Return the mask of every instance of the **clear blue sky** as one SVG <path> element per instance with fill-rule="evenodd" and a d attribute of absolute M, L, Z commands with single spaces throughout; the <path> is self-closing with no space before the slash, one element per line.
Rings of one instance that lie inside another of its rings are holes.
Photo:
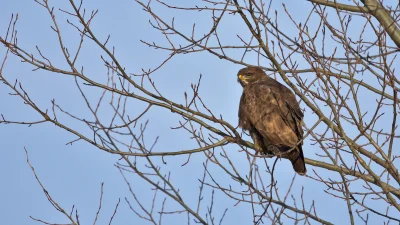
<path fill-rule="evenodd" d="M 26 162 L 24 147 L 28 150 L 31 162 L 46 188 L 57 201 L 68 210 L 74 204 L 79 211 L 81 224 L 92 224 L 98 205 L 101 182 L 104 182 L 104 201 L 100 223 L 107 224 L 117 202 L 121 197 L 121 205 L 114 224 L 145 224 L 134 215 L 124 201 L 125 196 L 133 200 L 118 170 L 114 165 L 117 161 L 118 157 L 97 150 L 82 141 L 69 146 L 64 145 L 76 137 L 50 124 L 41 124 L 30 127 L 18 125 L 0 125 L 1 156 L 0 161 L 0 212 L 1 224 L 8 225 L 35 224 L 29 216 L 52 222 L 67 222 L 64 217 L 50 205 Z M 184 103 L 183 91 L 190 91 L 190 83 L 197 82 L 199 75 L 204 75 L 200 92 L 204 100 L 216 115 L 222 114 L 224 119 L 237 126 L 237 108 L 242 89 L 236 81 L 236 73 L 243 66 L 224 61 L 206 53 L 178 55 L 153 76 L 161 92 L 176 102 Z M 139 73 L 141 69 L 153 68 L 160 63 L 168 56 L 168 52 L 150 49 L 139 41 L 142 39 L 165 44 L 164 38 L 148 24 L 149 16 L 133 1 L 100 1 L 86 0 L 83 5 L 89 9 L 100 9 L 99 13 L 93 24 L 93 29 L 103 40 L 111 33 L 110 43 L 116 47 L 116 55 L 120 62 L 129 72 Z M 72 113 L 84 116 L 89 115 L 71 77 L 40 71 L 32 72 L 32 67 L 22 63 L 15 57 L 10 57 L 3 73 L 8 80 L 18 79 L 34 101 L 42 108 L 50 108 L 52 99 Z M 55 34 L 49 27 L 51 22 L 49 15 L 32 0 L 18 0 L 4 2 L 0 8 L 0 28 L 1 36 L 5 34 L 11 14 L 18 13 L 18 43 L 27 50 L 34 52 L 36 44 L 58 66 L 67 68 L 61 54 Z M 195 142 L 188 139 L 182 131 L 171 130 L 170 128 L 178 125 L 179 117 L 161 109 L 153 109 L 146 115 L 150 120 L 148 137 L 149 141 L 160 135 L 156 151 L 174 151 L 195 148 Z M 345 202 L 331 198 L 330 208 L 324 206 L 327 195 L 323 192 L 325 186 L 297 176 L 293 193 L 298 196 L 303 185 L 308 207 L 315 200 L 319 215 L 323 218 L 335 223 L 344 224 L 348 222 Z M 164 171 L 173 170 L 173 180 L 187 199 L 196 200 L 199 184 L 197 180 L 202 174 L 203 154 L 192 155 L 190 166 L 184 167 L 179 166 L 186 161 L 186 157 L 168 158 Z M 33 121 L 41 118 L 17 97 L 8 95 L 10 91 L 5 85 L 0 85 L 0 112 L 9 120 Z M 105 81 L 106 71 L 100 58 L 101 51 L 87 40 L 79 63 L 85 67 L 85 72 L 99 81 Z M 233 207 L 233 201 L 217 202 L 216 213 L 218 219 L 225 207 L 230 207 L 224 224 L 250 224 L 252 220 L 249 205 Z M 198 20 L 202 14 L 177 13 L 164 7 L 153 7 L 155 11 L 161 13 L 167 18 L 175 17 L 175 25 L 190 33 L 193 21 L 197 21 L 200 36 L 204 25 L 210 25 L 210 20 Z M 243 22 L 238 19 L 222 20 L 221 38 L 227 43 L 239 43 L 236 34 L 246 34 Z M 72 46 L 76 46 L 79 38 L 75 30 L 66 24 L 64 14 L 56 11 L 64 36 L 64 41 Z M 279 181 L 282 189 L 291 181 L 293 173 L 288 162 L 280 161 L 277 168 L 278 174 L 282 177 Z M 152 198 L 153 193 L 148 191 L 148 186 L 138 179 L 131 177 L 135 190 L 143 200 Z M 232 154 L 242 170 L 248 170 L 247 160 L 243 159 L 243 154 Z M 304 20 L 305 15 L 301 15 L 302 8 L 307 3 L 292 3 L 291 8 L 298 8 L 299 15 L 293 15 Z M 50 1 L 56 7 L 71 10 L 66 1 Z M 306 157 L 313 157 L 311 152 L 318 151 L 317 146 L 311 146 L 306 142 Z M 131 112 L 138 112 L 146 106 L 136 103 L 129 105 Z M 93 99 L 99 97 L 99 92 L 85 89 Z M 64 117 L 60 117 L 75 127 L 81 125 Z M 256 57 L 247 57 L 246 62 L 256 64 Z M 216 198 L 223 200 L 227 198 L 220 192 L 216 193 Z M 171 219 L 169 224 L 186 224 L 186 221 L 175 221 Z M 231 182 L 229 177 L 221 177 L 221 182 Z M 281 27 L 290 22 L 286 19 L 282 19 Z M 4 48 L 0 47 L 0 56 L 4 56 Z M 246 217 L 241 216 L 241 212 L 248 212 Z M 343 219 L 340 214 L 346 215 Z M 279 7 L 278 3 L 273 7 Z M 270 62 L 262 62 L 266 65 Z"/>

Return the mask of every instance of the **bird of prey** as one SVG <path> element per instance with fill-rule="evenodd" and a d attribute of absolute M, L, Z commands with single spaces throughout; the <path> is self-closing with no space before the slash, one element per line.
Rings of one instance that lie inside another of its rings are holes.
<path fill-rule="evenodd" d="M 306 169 L 302 148 L 303 132 L 301 124 L 304 116 L 292 91 L 274 79 L 267 76 L 261 68 L 257 67 L 247 67 L 240 70 L 237 75 L 238 81 L 244 89 L 240 100 L 239 111 L 239 126 L 243 129 L 249 132 L 253 140 L 257 151 L 261 153 L 279 155 L 290 160 L 295 171 L 301 175 L 306 175 Z"/>

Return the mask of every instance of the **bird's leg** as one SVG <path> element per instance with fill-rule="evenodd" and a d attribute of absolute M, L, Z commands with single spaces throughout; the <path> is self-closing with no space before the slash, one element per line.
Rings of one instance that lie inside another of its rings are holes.
<path fill-rule="evenodd" d="M 267 145 L 267 150 L 268 148 L 269 154 L 270 154 L 274 156 L 276 156 L 280 158 L 282 157 L 282 153 L 279 148 L 279 147 L 272 145 Z"/>
<path fill-rule="evenodd" d="M 250 135 L 252 138 L 255 146 L 255 150 L 260 153 L 265 154 L 270 154 L 270 152 L 264 142 L 264 140 L 260 133 L 256 130 L 254 128 L 249 131 Z"/>

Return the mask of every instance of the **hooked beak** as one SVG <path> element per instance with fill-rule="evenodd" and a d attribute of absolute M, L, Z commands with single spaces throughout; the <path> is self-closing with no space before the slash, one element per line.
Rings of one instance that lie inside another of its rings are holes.
<path fill-rule="evenodd" d="M 248 84 L 248 80 L 247 82 L 246 77 L 240 74 L 239 74 L 238 78 L 238 82 L 243 86 L 243 85 Z"/>

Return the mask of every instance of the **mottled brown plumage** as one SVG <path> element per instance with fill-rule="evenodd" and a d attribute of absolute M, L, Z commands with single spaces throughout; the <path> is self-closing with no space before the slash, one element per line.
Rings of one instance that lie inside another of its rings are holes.
<path fill-rule="evenodd" d="M 253 139 L 257 150 L 263 153 L 277 154 L 289 159 L 292 163 L 294 170 L 301 175 L 306 175 L 306 170 L 302 148 L 303 131 L 301 126 L 303 115 L 295 96 L 292 91 L 275 80 L 266 75 L 262 69 L 258 67 L 247 67 L 242 69 L 238 73 L 238 80 L 243 88 L 239 109 L 239 126 L 248 131 Z"/>

